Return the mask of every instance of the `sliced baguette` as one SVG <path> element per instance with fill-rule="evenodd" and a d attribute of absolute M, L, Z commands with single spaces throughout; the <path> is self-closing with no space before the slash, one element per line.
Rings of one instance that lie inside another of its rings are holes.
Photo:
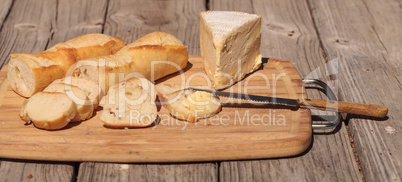
<path fill-rule="evenodd" d="M 157 116 L 157 108 L 155 102 L 156 97 L 156 93 L 154 89 L 154 85 L 146 79 L 142 78 L 131 78 L 126 81 L 122 82 L 110 87 L 108 94 L 102 99 L 103 106 L 103 110 L 100 117 L 106 127 L 117 128 L 122 128 L 143 127 L 150 126 L 156 120 Z"/>
<path fill-rule="evenodd" d="M 55 80 L 52 84 L 57 83 L 62 83 L 75 86 L 85 91 L 88 97 L 91 101 L 93 105 L 94 109 L 96 109 L 97 108 L 99 104 L 99 100 L 103 95 L 103 94 L 98 84 L 90 80 L 85 79 L 76 77 L 69 76 L 64 78 Z"/>
<path fill-rule="evenodd" d="M 26 54 L 20 53 L 10 54 L 10 60 L 7 73 L 7 78 L 10 83 L 10 85 L 15 92 L 25 97 L 29 97 L 42 90 L 55 80 L 64 77 L 68 69 L 79 60 L 92 58 L 100 56 L 105 56 L 113 54 L 125 46 L 125 42 L 119 38 L 102 34 L 86 34 L 63 43 L 58 44 L 45 51 L 34 54 Z"/>
<path fill-rule="evenodd" d="M 62 83 L 53 83 L 44 89 L 44 92 L 57 92 L 66 93 L 69 98 L 76 104 L 76 112 L 75 117 L 70 121 L 73 122 L 79 122 L 90 118 L 93 114 L 94 109 L 93 105 L 91 101 L 87 96 L 87 93 L 78 87 L 75 86 Z"/>
<path fill-rule="evenodd" d="M 199 119 L 211 117 L 221 111 L 221 105 L 218 97 L 213 97 L 210 93 L 206 92 L 189 90 L 174 86 L 165 84 L 161 84 L 156 86 L 159 98 L 163 106 L 169 110 L 170 114 L 174 116 L 179 119 L 184 120 L 191 122 L 195 122 Z"/>
<path fill-rule="evenodd" d="M 73 76 L 91 80 L 97 82 L 105 93 L 107 92 L 109 87 L 124 80 L 134 77 L 143 77 L 151 81 L 154 81 L 163 77 L 181 70 L 187 66 L 188 58 L 187 47 L 178 39 L 172 35 L 161 32 L 155 32 L 149 34 L 130 44 L 122 48 L 122 50 L 113 55 L 105 57 L 100 57 L 78 62 Z"/>
<path fill-rule="evenodd" d="M 37 128 L 49 130 L 53 130 L 60 129 L 66 126 L 75 116 L 77 108 L 75 103 L 68 97 L 66 93 L 54 92 L 39 92 L 24 102 L 21 112 L 20 116 L 25 122 L 29 123 L 32 121 Z"/>

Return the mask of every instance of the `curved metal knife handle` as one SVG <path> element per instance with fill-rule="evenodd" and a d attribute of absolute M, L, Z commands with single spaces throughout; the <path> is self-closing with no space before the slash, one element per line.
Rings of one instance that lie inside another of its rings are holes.
<path fill-rule="evenodd" d="M 334 131 L 341 121 L 342 117 L 341 113 L 335 112 L 334 111 L 335 114 L 332 120 L 328 118 L 330 120 L 326 120 L 326 122 L 319 122 L 321 123 L 313 122 L 312 124 L 313 132 L 316 133 L 330 133 Z M 313 84 L 319 86 L 323 89 L 324 89 L 324 92 L 328 99 L 331 100 L 337 101 L 338 100 L 334 92 L 331 87 L 330 87 L 324 82 L 320 80 L 316 79 L 303 79 L 303 84 Z"/>

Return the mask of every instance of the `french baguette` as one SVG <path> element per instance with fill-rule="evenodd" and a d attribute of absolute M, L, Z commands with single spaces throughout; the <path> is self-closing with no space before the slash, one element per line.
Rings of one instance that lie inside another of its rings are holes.
<path fill-rule="evenodd" d="M 213 97 L 210 93 L 201 91 L 195 91 L 181 88 L 166 84 L 158 84 L 156 88 L 159 98 L 163 106 L 169 110 L 170 114 L 174 116 L 178 119 L 184 120 L 188 121 L 192 123 L 197 121 L 197 120 L 210 117 L 218 113 L 221 109 L 221 105 L 218 97 Z"/>
<path fill-rule="evenodd" d="M 79 62 L 73 74 L 74 76 L 94 81 L 99 84 L 104 92 L 106 93 L 109 87 L 121 81 L 134 77 L 142 77 L 152 81 L 159 79 L 165 76 L 181 70 L 187 66 L 188 58 L 187 47 L 178 39 L 172 35 L 161 32 L 153 32 L 124 47 L 114 55 L 104 57 L 100 57 Z"/>
<path fill-rule="evenodd" d="M 156 95 L 155 89 L 153 84 L 146 79 L 142 78 L 132 78 L 117 84 L 109 88 L 108 94 L 102 98 L 103 108 L 100 118 L 103 122 L 106 127 L 117 128 L 122 128 L 143 127 L 150 126 L 156 120 L 157 116 L 157 108 L 155 103 Z"/>
<path fill-rule="evenodd" d="M 10 54 L 10 60 L 8 68 L 7 77 L 13 90 L 20 95 L 25 97 L 29 97 L 42 90 L 56 79 L 63 78 L 69 68 L 79 60 L 87 59 L 100 56 L 105 56 L 113 54 L 120 50 L 125 44 L 125 42 L 119 38 L 102 34 L 86 34 L 63 43 L 60 43 L 52 47 L 45 51 L 34 54 L 28 54 L 20 53 Z"/>

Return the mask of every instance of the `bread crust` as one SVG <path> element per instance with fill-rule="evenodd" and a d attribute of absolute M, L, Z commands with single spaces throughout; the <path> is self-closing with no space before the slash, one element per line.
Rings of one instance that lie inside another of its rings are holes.
<path fill-rule="evenodd" d="M 10 54 L 10 61 L 7 74 L 7 77 L 13 90 L 20 95 L 25 97 L 29 97 L 42 90 L 56 79 L 64 77 L 68 69 L 79 60 L 101 56 L 105 56 L 116 53 L 120 49 L 125 46 L 125 42 L 119 38 L 102 34 L 86 34 L 70 40 L 66 42 L 58 44 L 45 51 L 34 54 L 28 54 L 18 53 Z M 24 69 L 24 72 L 23 72 L 19 69 Z"/>
<path fill-rule="evenodd" d="M 26 101 L 25 99 L 21 107 L 20 115 L 19 115 L 21 119 L 27 123 L 30 123 L 31 121 L 31 119 L 30 119 L 26 109 L 26 106 L 29 100 L 30 99 L 26 99 Z"/>
<path fill-rule="evenodd" d="M 152 32 L 129 44 L 124 47 L 115 54 L 117 55 L 124 54 L 125 52 L 131 48 L 144 45 L 162 45 L 160 46 L 171 45 L 184 46 L 184 45 L 181 40 L 170 34 L 163 32 Z"/>

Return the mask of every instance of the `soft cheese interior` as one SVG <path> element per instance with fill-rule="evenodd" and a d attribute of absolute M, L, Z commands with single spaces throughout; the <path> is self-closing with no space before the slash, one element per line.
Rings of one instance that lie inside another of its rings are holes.
<path fill-rule="evenodd" d="M 217 11 L 207 11 L 201 13 L 200 34 L 200 40 L 201 54 L 204 64 L 205 70 L 212 81 L 213 85 L 216 89 L 224 88 L 231 85 L 245 77 L 245 75 L 252 72 L 260 67 L 262 57 L 259 50 L 260 46 L 261 32 L 261 17 L 258 15 L 239 12 Z"/>

